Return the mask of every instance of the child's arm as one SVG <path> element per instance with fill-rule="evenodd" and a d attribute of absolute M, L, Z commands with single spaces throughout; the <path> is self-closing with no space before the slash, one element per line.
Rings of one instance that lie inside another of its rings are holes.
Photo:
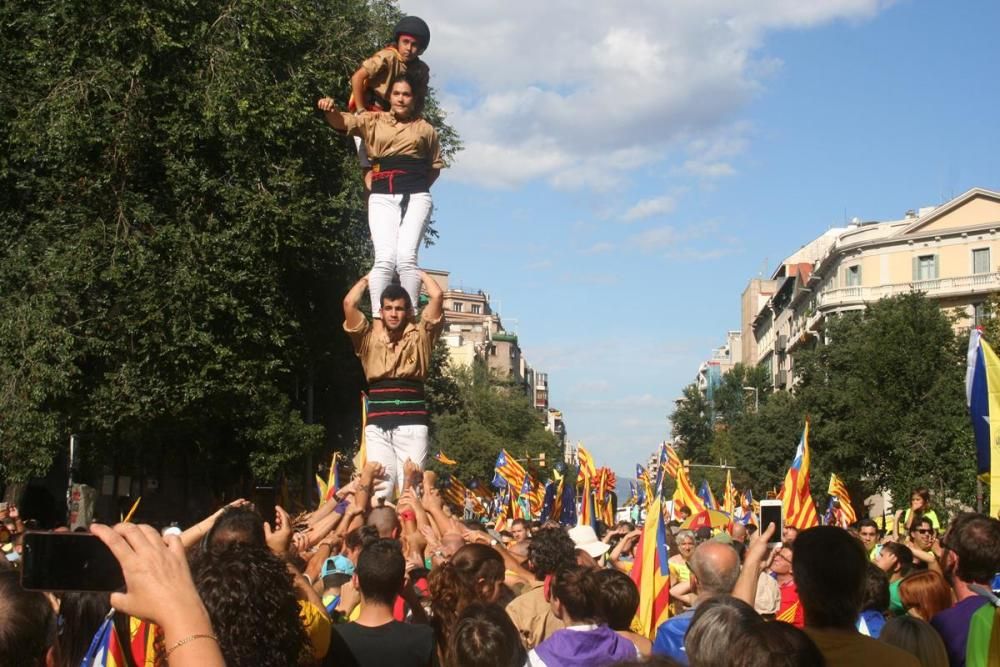
<path fill-rule="evenodd" d="M 360 67 L 354 74 L 351 79 L 352 98 L 354 102 L 356 111 L 363 111 L 366 109 L 365 102 L 369 79 L 368 71 L 364 67 Z"/>

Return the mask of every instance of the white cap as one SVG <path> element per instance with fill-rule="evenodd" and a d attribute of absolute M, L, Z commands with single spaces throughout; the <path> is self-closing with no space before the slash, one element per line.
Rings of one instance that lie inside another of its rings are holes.
<path fill-rule="evenodd" d="M 569 535 L 577 547 L 585 551 L 594 558 L 598 558 L 604 554 L 610 549 L 610 545 L 599 540 L 593 528 L 588 525 L 578 525 L 568 531 Z"/>

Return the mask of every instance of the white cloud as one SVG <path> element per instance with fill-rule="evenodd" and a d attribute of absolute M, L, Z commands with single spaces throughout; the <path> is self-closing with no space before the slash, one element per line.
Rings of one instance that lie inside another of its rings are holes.
<path fill-rule="evenodd" d="M 629 222 L 654 216 L 667 214 L 673 212 L 676 208 L 677 202 L 675 197 L 668 195 L 641 200 L 626 211 L 622 219 Z"/>
<path fill-rule="evenodd" d="M 618 3 L 570 0 L 478 2 L 463 0 L 408 0 L 402 9 L 427 19 L 434 37 L 425 58 L 432 70 L 432 83 L 443 92 L 442 102 L 465 145 L 448 178 L 495 187 L 509 187 L 541 179 L 559 188 L 616 187 L 632 170 L 687 152 L 684 170 L 704 179 L 731 174 L 733 155 L 710 157 L 711 151 L 684 146 L 694 138 L 723 133 L 779 63 L 759 51 L 768 32 L 806 28 L 841 19 L 862 20 L 871 17 L 887 4 L 884 0 L 760 0 L 751 3 L 744 0 L 635 0 L 625 12 Z"/>

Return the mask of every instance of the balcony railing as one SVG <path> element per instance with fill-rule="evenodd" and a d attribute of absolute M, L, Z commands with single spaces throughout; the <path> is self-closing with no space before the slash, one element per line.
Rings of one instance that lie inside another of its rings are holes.
<path fill-rule="evenodd" d="M 826 289 L 818 295 L 818 304 L 820 308 L 827 309 L 833 307 L 866 303 L 883 298 L 916 291 L 925 292 L 929 297 L 936 298 L 988 291 L 1000 290 L 1000 273 L 995 272 L 946 278 L 940 278 L 868 287 L 855 286 Z"/>

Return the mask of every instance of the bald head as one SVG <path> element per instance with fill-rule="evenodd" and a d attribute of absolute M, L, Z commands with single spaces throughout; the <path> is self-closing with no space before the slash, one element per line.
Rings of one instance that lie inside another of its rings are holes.
<path fill-rule="evenodd" d="M 399 520 L 395 510 L 390 507 L 377 507 L 371 510 L 367 520 L 366 525 L 375 527 L 380 538 L 389 539 L 396 539 L 399 535 L 401 529 Z"/>
<path fill-rule="evenodd" d="M 746 526 L 741 523 L 734 523 L 731 534 L 733 540 L 737 542 L 745 543 L 746 541 L 748 532 Z"/>
<path fill-rule="evenodd" d="M 707 541 L 698 546 L 695 550 L 689 562 L 690 569 L 696 580 L 698 599 L 702 600 L 721 595 L 731 594 L 739 575 L 740 567 L 740 561 L 737 552 L 729 545 L 715 541 Z"/>

